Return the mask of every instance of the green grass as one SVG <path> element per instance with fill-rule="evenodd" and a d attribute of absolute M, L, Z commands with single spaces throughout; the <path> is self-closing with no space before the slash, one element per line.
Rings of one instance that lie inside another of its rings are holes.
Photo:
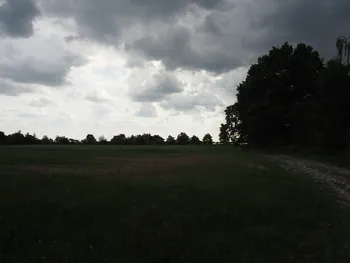
<path fill-rule="evenodd" d="M 0 147 L 0 262 L 155 262 L 273 262 L 349 262 L 350 215 L 348 210 L 340 209 L 333 196 L 323 192 L 307 176 L 291 174 L 253 153 L 245 152 L 229 147 L 170 147 L 164 146 L 156 147 L 72 146 L 68 147 L 52 146 L 32 146 L 28 147 Z M 41 173 L 34 170 L 26 169 L 26 165 L 55 165 L 97 167 L 95 162 L 99 157 L 126 156 L 130 158 L 150 157 L 157 158 L 167 156 L 175 159 L 179 156 L 206 157 L 205 161 L 193 165 L 171 167 L 167 170 L 143 170 L 141 166 L 135 174 L 106 176 L 98 173 L 91 175 Z"/>

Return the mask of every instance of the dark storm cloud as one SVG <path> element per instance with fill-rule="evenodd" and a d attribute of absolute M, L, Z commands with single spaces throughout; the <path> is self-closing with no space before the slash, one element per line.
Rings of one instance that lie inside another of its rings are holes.
<path fill-rule="evenodd" d="M 58 15 L 64 17 L 73 17 L 76 21 L 78 25 L 79 34 L 85 37 L 91 37 L 98 41 L 102 41 L 112 43 L 118 43 L 115 37 L 119 36 L 122 30 L 132 25 L 139 23 L 150 23 L 154 21 L 171 21 L 179 14 L 183 12 L 189 7 L 195 5 L 205 9 L 220 8 L 225 4 L 226 0 L 178 0 L 174 1 L 154 0 L 102 0 L 98 1 L 94 0 L 77 0 L 73 2 L 66 0 L 40 0 L 41 6 L 46 13 L 52 15 Z"/>
<path fill-rule="evenodd" d="M 145 13 L 149 15 L 149 16 L 153 15 L 167 17 L 167 16 L 175 14 L 180 11 L 184 10 L 187 6 L 192 5 L 196 5 L 203 8 L 208 9 L 214 9 L 220 7 L 227 1 L 223 0 L 178 0 L 174 1 L 154 0 L 131 0 L 131 3 L 144 7 L 146 11 Z"/>
<path fill-rule="evenodd" d="M 0 77 L 19 83 L 30 84 L 39 84 L 51 86 L 60 86 L 66 83 L 66 76 L 69 72 L 72 66 L 79 66 L 85 62 L 84 58 L 71 54 L 63 58 L 59 61 L 55 61 L 48 63 L 42 61 L 38 61 L 34 59 L 27 59 L 21 62 L 17 63 L 0 63 Z"/>
<path fill-rule="evenodd" d="M 170 30 L 158 37 L 152 37 L 146 36 L 130 44 L 127 48 L 138 51 L 148 58 L 161 60 L 170 68 L 184 67 L 182 68 L 204 69 L 212 72 L 221 73 L 243 65 L 246 65 L 255 61 L 257 57 L 265 53 L 273 46 L 280 46 L 286 41 L 295 44 L 302 42 L 309 44 L 320 51 L 321 55 L 328 59 L 335 55 L 335 38 L 340 35 L 350 35 L 350 1 L 346 0 L 276 1 L 265 0 L 260 2 L 256 1 L 256 5 L 250 5 L 242 1 L 228 10 L 210 12 L 203 21 L 201 26 L 194 32 L 182 27 L 170 27 Z"/>
<path fill-rule="evenodd" d="M 33 21 L 40 13 L 37 7 L 35 2 L 32 0 L 8 0 L 2 5 L 0 5 L 0 31 L 11 37 L 30 37 L 33 33 Z"/>
<path fill-rule="evenodd" d="M 215 12 L 220 16 L 222 12 L 228 13 L 233 7 L 229 0 L 181 0 L 175 1 L 153 0 L 103 0 L 99 1 L 91 0 L 77 0 L 73 2 L 66 0 L 41 0 L 41 6 L 45 14 L 63 17 L 72 17 L 76 22 L 79 36 L 92 39 L 99 42 L 111 44 L 118 47 L 122 44 L 129 53 L 137 54 L 147 59 L 160 60 L 170 69 L 180 68 L 195 69 L 204 69 L 214 72 L 222 72 L 227 71 L 240 65 L 242 60 L 240 56 L 232 55 L 234 46 L 230 45 L 230 49 L 222 45 L 211 32 L 196 32 L 197 29 L 192 26 L 191 21 L 183 21 L 181 26 L 179 22 L 184 16 L 194 17 L 201 16 L 203 12 Z M 137 27 L 136 31 L 129 30 Z"/>
<path fill-rule="evenodd" d="M 73 17 L 77 23 L 79 35 L 98 41 L 114 45 L 119 48 L 122 43 L 126 50 L 148 59 L 162 60 L 169 69 L 181 68 L 194 69 L 204 69 L 211 72 L 220 73 L 231 70 L 239 66 L 249 65 L 273 46 L 278 46 L 287 41 L 293 44 L 301 42 L 313 45 L 326 59 L 335 55 L 334 41 L 337 35 L 350 35 L 350 0 L 301 0 L 287 1 L 265 0 L 218 0 L 214 1 L 204 0 L 184 0 L 174 1 L 152 0 L 146 1 L 142 0 L 77 0 L 73 2 L 65 0 L 47 0 L 41 4 L 46 13 L 64 17 Z"/>
<path fill-rule="evenodd" d="M 236 59 L 230 54 L 231 50 L 224 49 L 215 45 L 208 53 L 205 46 L 202 50 L 200 46 L 196 47 L 191 44 L 193 36 L 188 28 L 181 26 L 169 29 L 165 34 L 157 36 L 146 36 L 130 44 L 125 45 L 126 50 L 140 54 L 149 59 L 154 60 L 162 60 L 165 65 L 170 69 L 182 68 L 189 69 L 203 69 L 215 72 L 222 72 L 227 71 L 240 65 L 240 61 Z M 211 47 L 214 43 L 208 43 Z"/>
<path fill-rule="evenodd" d="M 321 54 L 327 58 L 330 58 L 336 55 L 335 44 L 336 37 L 340 35 L 350 35 L 350 1 L 346 0 L 310 0 L 308 1 L 297 0 L 293 1 L 284 1 L 276 2 L 277 6 L 275 12 L 268 14 L 261 14 L 255 25 L 259 29 L 266 32 L 260 37 L 258 42 L 247 43 L 252 50 L 264 51 L 274 45 L 279 45 L 286 41 L 296 44 L 302 42 L 309 44 L 319 50 Z"/>

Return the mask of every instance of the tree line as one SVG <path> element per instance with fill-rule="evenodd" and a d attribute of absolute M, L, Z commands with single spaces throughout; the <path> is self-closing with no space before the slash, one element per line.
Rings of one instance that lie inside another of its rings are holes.
<path fill-rule="evenodd" d="M 176 138 L 170 135 L 165 139 L 158 135 L 145 134 L 139 135 L 132 135 L 128 137 L 124 134 L 115 135 L 111 140 L 107 140 L 104 136 L 101 136 L 96 139 L 93 134 L 88 134 L 84 140 L 78 140 L 62 136 L 58 136 L 54 139 L 44 136 L 40 139 L 34 134 L 32 135 L 28 133 L 24 134 L 20 131 L 7 135 L 4 132 L 0 131 L 0 145 L 36 145 L 40 144 L 47 145 L 53 144 L 64 145 L 77 145 L 81 144 L 86 145 L 212 145 L 213 141 L 212 137 L 209 133 L 205 134 L 202 140 L 198 137 L 194 135 L 190 137 L 182 131 Z"/>
<path fill-rule="evenodd" d="M 263 148 L 291 146 L 297 149 L 315 149 L 328 152 L 335 151 L 344 151 L 349 149 L 350 137 L 350 38 L 339 37 L 336 42 L 336 49 L 338 53 L 336 57 L 326 62 L 312 46 L 301 43 L 295 47 L 286 43 L 280 47 L 274 47 L 265 55 L 259 57 L 257 62 L 250 67 L 246 79 L 237 86 L 236 102 L 225 109 L 225 123 L 221 124 L 219 137 L 221 143 L 232 143 L 253 148 Z"/>

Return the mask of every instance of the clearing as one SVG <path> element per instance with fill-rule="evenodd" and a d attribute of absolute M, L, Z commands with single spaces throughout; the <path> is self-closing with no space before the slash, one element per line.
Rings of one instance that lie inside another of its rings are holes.
<path fill-rule="evenodd" d="M 33 146 L 0 147 L 0 262 L 138 262 L 269 262 L 349 262 L 350 216 L 347 196 L 349 172 L 343 169 L 283 156 L 267 157 L 229 147 L 185 146 Z"/>

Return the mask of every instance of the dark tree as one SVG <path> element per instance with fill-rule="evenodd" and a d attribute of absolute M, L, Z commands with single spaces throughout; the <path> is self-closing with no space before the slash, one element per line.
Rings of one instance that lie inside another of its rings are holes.
<path fill-rule="evenodd" d="M 53 142 L 53 139 L 52 139 L 47 136 L 45 134 L 41 140 L 41 143 L 46 145 L 51 144 L 53 144 L 54 140 Z"/>
<path fill-rule="evenodd" d="M 205 134 L 203 138 L 203 143 L 208 145 L 212 145 L 213 143 L 212 136 L 208 133 L 209 134 Z"/>
<path fill-rule="evenodd" d="M 147 142 L 147 137 L 142 135 L 136 135 L 135 138 L 136 136 L 134 143 L 134 144 L 139 145 L 145 145 Z"/>
<path fill-rule="evenodd" d="M 309 121 L 310 116 L 307 113 L 300 117 L 300 113 L 309 110 L 313 96 L 316 92 L 319 75 L 323 67 L 323 62 L 318 53 L 309 46 L 300 43 L 295 49 L 286 42 L 282 47 L 277 48 L 273 47 L 268 54 L 259 58 L 257 63 L 252 65 L 249 70 L 245 81 L 240 84 L 237 89 L 237 102 L 226 109 L 226 135 L 232 141 L 241 145 L 247 143 L 252 147 L 262 147 L 278 145 L 299 144 L 305 143 L 302 133 L 312 133 L 312 128 Z"/>
<path fill-rule="evenodd" d="M 335 60 L 330 60 L 322 72 L 320 79 L 319 87 L 316 99 L 313 106 L 315 114 L 314 119 L 314 124 L 315 130 L 313 137 L 320 146 L 322 148 L 329 150 L 344 150 L 349 146 L 350 124 L 350 67 Z"/>
<path fill-rule="evenodd" d="M 190 143 L 190 139 L 188 135 L 186 133 L 182 132 L 178 135 L 178 136 L 176 140 L 176 143 L 180 145 L 185 145 Z"/>
<path fill-rule="evenodd" d="M 132 135 L 131 136 L 126 138 L 125 143 L 127 145 L 135 145 L 136 143 L 136 136 Z"/>
<path fill-rule="evenodd" d="M 88 134 L 84 140 L 81 142 L 84 144 L 88 144 L 92 145 L 97 143 L 97 141 L 95 137 L 93 136 L 95 135 L 89 134 Z"/>
<path fill-rule="evenodd" d="M 111 140 L 111 144 L 118 145 L 122 145 L 126 144 L 126 136 L 124 134 L 120 134 L 116 136 L 114 136 Z"/>
<path fill-rule="evenodd" d="M 153 137 L 152 135 L 149 143 L 153 145 L 160 145 L 164 144 L 164 138 L 162 138 L 162 137 L 158 135 L 154 135 Z"/>
<path fill-rule="evenodd" d="M 152 143 L 152 135 L 147 133 L 148 134 L 143 134 L 142 136 L 144 144 L 145 144 L 147 145 Z"/>
<path fill-rule="evenodd" d="M 343 61 L 343 55 L 345 56 L 345 60 L 344 62 L 348 64 L 349 66 L 350 62 L 350 36 L 348 37 L 343 36 L 339 36 L 336 41 L 337 53 L 338 51 L 337 56 L 338 62 L 342 63 Z"/>
<path fill-rule="evenodd" d="M 0 131 L 0 145 L 2 145 L 6 144 L 7 137 L 4 132 Z"/>
<path fill-rule="evenodd" d="M 39 141 L 38 140 L 35 134 L 31 135 L 29 133 L 26 133 L 25 137 L 24 135 L 24 143 L 27 144 L 35 144 Z"/>
<path fill-rule="evenodd" d="M 55 141 L 47 136 L 43 136 L 41 140 L 37 138 L 35 134 L 31 135 L 27 132 L 24 136 L 20 131 L 6 136 L 4 132 L 0 132 L 0 144 L 41 144 L 45 145 L 52 144 L 76 145 L 81 144 L 93 145 L 96 144 L 105 145 L 109 144 L 116 145 L 162 145 L 167 144 L 171 145 L 176 144 L 175 138 L 171 136 L 168 137 L 166 142 L 160 135 L 153 135 L 146 133 L 139 135 L 127 137 L 123 134 L 120 134 L 113 137 L 109 143 L 104 136 L 100 136 L 97 141 L 92 134 L 88 134 L 84 140 L 80 141 L 72 138 L 68 138 L 64 136 L 56 136 Z M 181 144 L 189 144 L 190 140 L 188 136 L 184 133 L 179 134 L 179 140 Z M 198 142 L 196 136 L 193 137 L 193 142 Z"/>
<path fill-rule="evenodd" d="M 190 140 L 190 143 L 196 145 L 200 145 L 201 143 L 200 139 L 197 137 L 197 136 L 193 135 Z"/>
<path fill-rule="evenodd" d="M 82 143 L 78 140 L 71 138 L 68 139 L 69 143 L 69 144 L 74 145 L 80 144 Z"/>
<path fill-rule="evenodd" d="M 229 129 L 228 124 L 221 124 L 220 128 L 219 139 L 220 143 L 223 144 L 228 144 L 230 142 L 229 135 L 230 130 Z"/>
<path fill-rule="evenodd" d="M 108 143 L 106 138 L 102 135 L 102 137 L 101 135 L 98 139 L 98 143 L 102 145 L 106 145 Z"/>
<path fill-rule="evenodd" d="M 22 135 L 21 131 L 18 131 L 18 132 L 11 134 L 10 133 L 7 137 L 7 142 L 10 144 L 20 145 L 21 144 L 25 144 L 25 138 L 23 134 Z"/>
<path fill-rule="evenodd" d="M 172 145 L 176 144 L 176 141 L 174 137 L 170 135 L 169 135 L 166 140 L 166 144 L 171 145 Z"/>
<path fill-rule="evenodd" d="M 56 136 L 55 141 L 56 144 L 65 145 L 66 145 L 70 144 L 69 139 L 67 137 L 63 136 Z"/>

